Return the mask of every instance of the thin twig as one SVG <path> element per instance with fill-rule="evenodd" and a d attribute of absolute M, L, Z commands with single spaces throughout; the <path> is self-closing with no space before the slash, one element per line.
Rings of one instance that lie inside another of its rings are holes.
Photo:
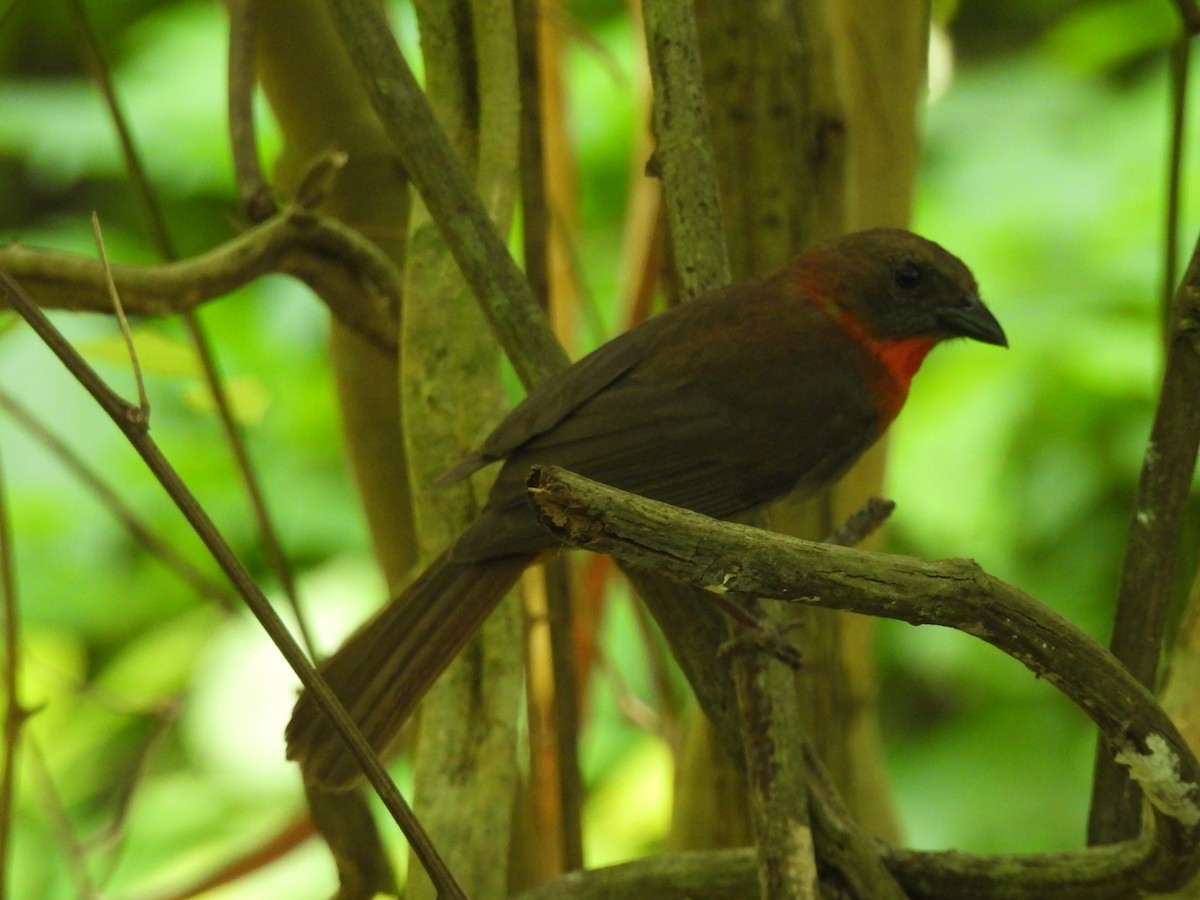
<path fill-rule="evenodd" d="M 229 128 L 236 183 L 243 209 L 251 221 L 260 222 L 275 214 L 277 209 L 273 195 L 263 171 L 258 151 L 253 104 L 255 76 L 257 13 L 255 0 L 229 0 L 226 4 L 229 16 L 228 75 L 227 97 Z"/>
<path fill-rule="evenodd" d="M 199 359 L 205 383 L 213 400 L 226 441 L 231 451 L 253 514 L 267 561 L 278 579 L 310 657 L 316 658 L 316 648 L 297 591 L 291 566 L 284 552 L 257 473 L 231 405 L 210 340 L 196 313 L 188 309 L 181 317 Z M 152 239 L 163 259 L 168 262 L 178 261 L 178 255 L 170 236 L 158 197 L 147 174 L 127 119 L 115 91 L 109 67 L 81 0 L 70 0 L 89 63 L 118 135 L 125 164 L 142 205 Z M 117 313 L 130 350 L 143 409 L 148 412 L 148 402 L 124 314 L 117 299 Z M 111 271 L 101 249 L 106 277 L 112 296 L 116 298 Z M 98 236 L 98 224 L 93 224 Z"/>
<path fill-rule="evenodd" d="M 139 400 L 139 414 L 148 424 L 150 411 L 150 406 L 142 370 L 128 322 L 112 274 L 97 213 L 93 211 L 91 220 L 94 237 L 99 257 L 105 276 L 106 287 L 129 357 Z"/>
<path fill-rule="evenodd" d="M 24 428 L 27 433 L 46 447 L 49 453 L 76 477 L 151 555 L 155 556 L 201 595 L 213 600 L 223 607 L 232 608 L 237 602 L 229 590 L 191 562 L 164 539 L 155 534 L 103 479 L 78 453 L 53 432 L 31 411 L 0 387 L 0 408 Z"/>
<path fill-rule="evenodd" d="M 153 713 L 154 722 L 149 733 L 139 743 L 133 763 L 116 784 L 111 814 L 100 830 L 80 842 L 84 852 L 111 851 L 105 858 L 105 872 L 96 876 L 97 883 L 103 887 L 119 867 L 130 813 L 138 789 L 163 748 L 179 713 L 179 703 L 167 699 Z"/>
<path fill-rule="evenodd" d="M 116 424 L 175 503 L 218 563 L 286 661 L 342 736 L 369 781 L 433 879 L 451 900 L 465 896 L 379 759 L 321 675 L 313 667 L 285 625 L 215 525 L 146 430 L 129 412 L 136 409 L 116 394 L 85 361 L 45 315 L 7 274 L 0 270 L 0 294 L 12 305 Z"/>
<path fill-rule="evenodd" d="M 574 643 L 573 608 L 574 599 L 567 556 L 557 556 L 543 562 L 548 613 L 549 648 L 553 680 L 554 751 L 557 759 L 559 817 L 563 871 L 574 871 L 583 868 L 582 808 L 583 786 L 579 762 L 578 733 L 580 724 Z M 518 85 L 520 97 L 520 177 L 525 275 L 540 306 L 549 314 L 551 302 L 550 285 L 551 214 L 547 196 L 542 111 L 540 34 L 541 30 L 542 0 L 515 0 L 513 13 L 516 24 Z"/>
<path fill-rule="evenodd" d="M 563 870 L 574 871 L 583 868 L 583 813 L 584 789 L 579 757 L 579 731 L 580 727 L 579 690 L 576 663 L 573 605 L 575 598 L 567 555 L 560 555 L 544 563 L 550 638 L 550 652 L 554 686 L 553 709 L 558 778 Z"/>
<path fill-rule="evenodd" d="M 40 793 L 48 824 L 62 847 L 67 859 L 68 868 L 75 886 L 76 900 L 100 900 L 100 895 L 88 870 L 85 852 L 76 834 L 68 812 L 54 781 L 47 761 L 38 741 L 32 737 L 26 741 L 31 780 L 36 790 Z"/>
<path fill-rule="evenodd" d="M 1187 91 L 1190 51 L 1190 37 L 1184 35 L 1172 46 L 1170 54 L 1170 134 L 1168 156 L 1168 176 L 1163 248 L 1163 285 L 1161 317 L 1164 336 L 1168 333 L 1169 320 L 1172 302 L 1177 286 L 1178 271 L 1180 207 L 1182 191 L 1183 149 L 1185 134 Z"/>
<path fill-rule="evenodd" d="M 234 415 L 228 394 L 218 373 L 218 365 L 207 334 L 193 313 L 189 312 L 183 315 L 193 344 L 201 361 L 207 385 L 214 401 L 226 440 L 231 451 L 253 514 L 267 562 L 279 582 L 309 657 L 315 660 L 319 658 L 309 623 L 300 601 L 292 567 L 284 551 L 271 515 L 256 467 L 252 461 L 243 435 Z"/>
<path fill-rule="evenodd" d="M 0 601 L 3 610 L 4 646 L 5 704 L 3 730 L 3 746 L 0 775 L 0 900 L 7 898 L 15 783 L 20 733 L 28 713 L 21 703 L 19 682 L 20 664 L 19 622 L 13 552 L 6 483 L 0 466 Z"/>
<path fill-rule="evenodd" d="M 823 867 L 836 869 L 840 880 L 846 884 L 850 895 L 875 900 L 906 900 L 910 895 L 899 886 L 896 876 L 889 871 L 881 852 L 881 842 L 867 835 L 858 824 L 838 793 L 832 777 L 811 745 L 805 741 L 803 752 L 808 779 L 807 783 L 814 828 L 814 839 Z"/>
<path fill-rule="evenodd" d="M 550 218 L 545 181 L 543 144 L 539 33 L 541 26 L 541 0 L 514 0 L 513 14 L 516 24 L 518 76 L 520 99 L 520 161 L 519 168 L 522 209 L 522 225 L 525 274 L 533 294 L 543 309 L 548 309 L 550 293 L 549 280 L 549 256 Z"/>
<path fill-rule="evenodd" d="M 215 868 L 196 876 L 195 880 L 178 887 L 171 887 L 144 897 L 140 900 L 191 900 L 219 894 L 219 889 L 255 873 L 261 872 L 265 867 L 287 856 L 314 836 L 314 828 L 311 818 L 306 814 L 301 814 L 286 823 L 276 831 L 256 844 L 239 846 L 232 857 L 217 864 Z"/>
<path fill-rule="evenodd" d="M 128 816 L 139 784 L 156 759 L 180 713 L 181 705 L 177 700 L 169 699 L 161 703 L 148 714 L 152 721 L 146 735 L 140 740 L 131 765 L 114 788 L 113 814 L 97 831 L 81 841 L 81 846 L 88 851 L 105 851 L 117 845 L 125 832 Z"/>
<path fill-rule="evenodd" d="M 669 745 L 677 748 L 682 730 L 681 719 L 682 715 L 681 706 L 668 661 L 668 653 L 645 605 L 635 596 L 630 596 L 629 602 L 642 649 L 640 655 L 647 667 L 653 692 L 653 706 L 664 723 L 658 730 L 659 735 L 670 738 Z M 616 676 L 616 671 L 610 661 L 607 666 L 611 678 Z M 604 557 L 596 557 L 609 567 L 613 566 L 612 561 Z"/>

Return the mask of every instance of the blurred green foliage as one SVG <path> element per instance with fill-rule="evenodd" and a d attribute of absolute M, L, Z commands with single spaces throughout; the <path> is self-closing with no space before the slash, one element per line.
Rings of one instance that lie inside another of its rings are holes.
<path fill-rule="evenodd" d="M 1157 370 L 1167 103 L 1165 48 L 1177 30 L 1168 0 L 1009 3 L 947 5 L 958 54 L 946 93 L 931 105 L 916 227 L 968 259 L 1011 339 L 1008 353 L 963 344 L 934 354 L 893 434 L 889 493 L 900 503 L 891 533 L 893 550 L 925 556 L 968 556 L 1057 608 L 1100 639 L 1106 638 L 1126 519 L 1152 409 Z M 18 897 L 68 897 L 78 892 L 48 808 L 62 804 L 77 839 L 97 842 L 88 875 L 116 896 L 188 882 L 278 828 L 302 808 L 297 782 L 282 758 L 281 730 L 295 686 L 278 656 L 246 615 L 220 613 L 147 553 L 42 448 L 6 419 L 0 419 L 0 447 L 15 529 L 24 650 L 24 700 L 39 710 L 30 725 L 47 772 L 28 751 L 21 766 L 13 892 Z M 895 788 L 909 836 L 917 846 L 1012 852 L 1080 846 L 1094 737 L 1084 718 L 1012 661 L 959 634 L 890 624 L 882 626 L 883 719 Z M 206 308 L 202 318 L 214 337 L 306 602 L 330 645 L 382 596 L 342 454 L 324 346 L 326 315 L 301 286 L 269 278 Z M 113 259 L 153 259 L 103 106 L 80 68 L 76 36 L 63 4 L 18 3 L 0 35 L 0 238 L 91 253 L 87 216 L 98 209 Z M 186 253 L 235 234 L 239 219 L 224 129 L 224 20 L 216 3 L 112 1 L 89 4 L 175 239 Z M 632 31 L 621 2 L 572 5 L 588 40 L 570 47 L 571 126 L 583 175 L 580 265 L 604 323 L 617 328 L 612 303 L 634 128 Z M 179 325 L 154 322 L 137 327 L 158 440 L 268 591 L 276 587 L 256 547 L 247 507 Z M 613 684 L 597 683 L 585 748 L 590 862 L 603 863 L 653 849 L 662 838 L 670 800 L 666 747 L 622 717 Z M 0 337 L 0 385 L 36 411 L 114 485 L 134 509 L 202 568 L 216 570 L 132 451 L 27 330 L 15 327 Z M 324 896 L 333 876 L 315 844 L 211 897 Z M 132 394 L 129 370 L 107 318 L 59 316 L 55 319 L 116 385 Z M 652 697 L 643 662 L 621 651 L 639 646 L 628 604 L 618 597 L 606 621 L 607 652 L 636 696 Z M 123 833 L 104 845 L 123 792 L 137 785 Z M 1186 195 L 1183 241 L 1187 245 L 1200 218 L 1194 191 Z"/>

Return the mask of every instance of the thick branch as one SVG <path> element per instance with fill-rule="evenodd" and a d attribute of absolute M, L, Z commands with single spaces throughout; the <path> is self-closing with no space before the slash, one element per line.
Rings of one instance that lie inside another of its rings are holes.
<path fill-rule="evenodd" d="M 373 343 L 390 350 L 395 348 L 394 310 L 398 309 L 400 290 L 398 274 L 377 249 L 353 230 L 333 219 L 318 216 L 295 206 L 202 255 L 174 263 L 155 265 L 114 265 L 111 270 L 127 314 L 160 317 L 184 312 L 226 294 L 269 272 L 291 275 L 308 284 L 328 306 L 335 317 Z M 0 248 L 0 268 L 18 280 L 42 308 L 111 313 L 112 309 L 101 264 L 94 259 L 70 253 L 13 245 Z"/>
<path fill-rule="evenodd" d="M 1200 34 L 1200 9 L 1198 9 L 1194 0 L 1174 0 L 1177 9 L 1186 31 L 1190 35 Z"/>
<path fill-rule="evenodd" d="M 1035 897 L 1044 900 L 1124 900 L 1132 894 L 1122 876 L 1139 849 L 1131 843 L 1070 853 L 984 857 L 956 852 L 932 853 L 883 848 L 883 862 L 911 900 L 998 900 L 1015 897 Z M 662 854 L 611 866 L 570 873 L 519 894 L 514 900 L 606 900 L 613 897 L 636 897 L 640 900 L 682 900 L 702 896 L 708 900 L 741 900 L 756 894 L 756 857 L 753 848 L 742 848 Z M 883 897 L 882 893 L 860 893 L 854 896 Z M 819 851 L 823 824 L 817 820 Z"/>
<path fill-rule="evenodd" d="M 1061 690 L 1094 721 L 1153 804 L 1156 828 L 1153 842 L 1141 842 L 1121 877 L 1141 888 L 1167 890 L 1183 882 L 1200 867 L 1200 766 L 1152 695 L 1107 652 L 1067 620 L 1015 588 L 991 576 L 969 560 L 931 561 L 859 551 L 797 540 L 744 526 L 720 522 L 600 485 L 554 467 L 533 470 L 530 495 L 544 523 L 567 543 L 610 554 L 621 560 L 651 566 L 690 583 L 718 591 L 732 591 L 926 624 L 950 626 L 991 643 Z"/>
<path fill-rule="evenodd" d="M 1131 517 L 1110 648 L 1114 654 L 1142 684 L 1153 690 L 1156 682 L 1167 613 L 1176 585 L 1183 526 L 1200 440 L 1200 405 L 1195 401 L 1200 388 L 1200 244 L 1198 240 L 1183 281 L 1175 297 L 1170 314 L 1166 361 L 1158 404 L 1141 471 Z M 1132 837 L 1141 826 L 1141 804 L 1119 766 L 1102 747 L 1098 752 L 1088 830 L 1089 843 L 1107 843 Z"/>
<path fill-rule="evenodd" d="M 648 0 L 643 4 L 648 60 L 654 88 L 655 169 L 664 186 L 664 204 L 681 296 L 687 300 L 730 283 L 730 269 L 722 225 L 716 161 L 711 138 L 693 4 L 654 0 Z"/>
<path fill-rule="evenodd" d="M 567 365 L 566 353 L 554 337 L 528 285 L 497 232 L 451 144 L 437 122 L 428 101 L 399 50 L 382 7 L 371 0 L 331 0 L 334 23 L 358 71 L 364 91 L 444 237 L 461 270 L 525 386 L 530 387 Z"/>

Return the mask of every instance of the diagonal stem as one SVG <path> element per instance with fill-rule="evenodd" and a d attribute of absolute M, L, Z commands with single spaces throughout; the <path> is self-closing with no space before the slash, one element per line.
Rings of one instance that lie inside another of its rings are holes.
<path fill-rule="evenodd" d="M 20 659 L 19 625 L 13 553 L 5 482 L 0 472 L 0 601 L 3 617 L 5 705 L 4 713 L 2 755 L 0 774 L 0 900 L 7 898 L 7 882 L 11 845 L 13 805 L 20 733 L 28 712 L 21 704 L 19 687 Z"/>
<path fill-rule="evenodd" d="M 1139 682 L 1153 690 L 1156 683 L 1167 613 L 1179 570 L 1181 538 L 1200 439 L 1200 406 L 1194 401 L 1200 389 L 1200 239 L 1172 305 L 1163 382 L 1135 496 L 1109 649 Z M 1107 746 L 1098 745 L 1088 830 L 1089 844 L 1109 843 L 1135 836 L 1141 828 L 1142 799 Z"/>
<path fill-rule="evenodd" d="M 148 433 L 147 423 L 138 419 L 138 409 L 117 395 L 76 351 L 39 308 L 6 273 L 0 272 L 0 294 L 24 319 L 120 429 L 177 506 L 242 597 L 268 636 L 345 740 L 364 773 L 445 898 L 453 900 L 466 897 L 381 762 L 328 685 L 316 671 L 279 616 L 213 522 Z"/>

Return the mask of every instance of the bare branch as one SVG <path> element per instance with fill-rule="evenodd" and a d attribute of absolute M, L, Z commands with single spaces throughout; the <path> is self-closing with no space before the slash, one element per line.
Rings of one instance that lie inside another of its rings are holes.
<path fill-rule="evenodd" d="M 1143 461 L 1130 522 L 1110 649 L 1140 683 L 1153 690 L 1156 682 L 1168 609 L 1176 586 L 1183 526 L 1200 442 L 1200 406 L 1194 401 L 1200 390 L 1200 242 L 1198 238 L 1187 272 L 1172 304 L 1163 379 L 1154 420 Z M 1141 803 L 1120 765 L 1111 757 L 1114 747 L 1098 749 L 1088 830 L 1089 843 L 1102 844 L 1129 838 L 1141 829 Z"/>
<path fill-rule="evenodd" d="M 907 621 L 956 628 L 992 644 L 1062 691 L 1100 727 L 1102 734 L 1153 804 L 1155 825 L 1153 840 L 1132 843 L 1138 848 L 1122 878 L 1146 890 L 1171 890 L 1200 869 L 1200 765 L 1155 699 L 1113 657 L 1069 621 L 1012 586 L 990 576 L 969 560 L 928 561 L 801 541 L 741 525 L 724 523 L 606 487 L 555 467 L 534 468 L 529 494 L 545 525 L 566 542 L 661 571 L 710 590 L 738 592 Z"/>
<path fill-rule="evenodd" d="M 550 374 L 566 367 L 567 356 L 553 335 L 529 287 L 490 220 L 446 134 L 440 129 L 427 99 L 400 52 L 382 7 L 370 0 L 333 0 L 330 6 L 336 26 L 359 73 L 363 87 L 449 247 L 513 365 L 527 387 L 537 384 Z"/>
<path fill-rule="evenodd" d="M 128 353 L 139 399 L 139 415 L 148 423 L 150 406 L 143 375 L 132 336 L 119 294 L 113 279 L 111 267 L 104 242 L 98 215 L 93 211 L 91 222 L 99 258 L 104 274 L 105 286 Z"/>
<path fill-rule="evenodd" d="M 395 317 L 401 297 L 400 278 L 394 267 L 377 248 L 351 228 L 331 218 L 317 216 L 298 207 L 290 207 L 278 215 L 204 254 L 183 261 L 158 265 L 112 265 L 113 277 L 127 314 L 160 317 L 175 315 L 230 293 L 263 275 L 276 273 L 292 275 L 311 287 L 340 321 L 379 347 L 395 350 Z M 0 249 L 0 268 L 20 280 L 39 305 L 47 309 L 110 313 L 112 308 L 105 289 L 103 268 L 94 258 L 13 244 Z"/>

